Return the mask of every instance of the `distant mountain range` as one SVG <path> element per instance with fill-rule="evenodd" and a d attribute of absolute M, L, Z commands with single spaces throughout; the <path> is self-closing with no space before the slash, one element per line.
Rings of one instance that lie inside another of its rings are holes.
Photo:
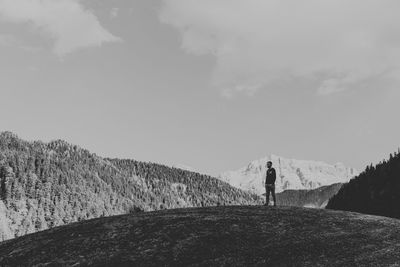
<path fill-rule="evenodd" d="M 282 192 L 286 190 L 312 190 L 320 187 L 337 183 L 345 183 L 358 174 L 357 170 L 345 166 L 341 163 L 331 165 L 323 162 L 289 159 L 273 155 L 251 162 L 247 166 L 235 171 L 229 171 L 221 174 L 218 178 L 230 184 L 235 187 L 260 195 L 264 193 L 265 189 L 263 183 L 263 179 L 265 179 L 266 165 L 266 161 L 272 161 L 277 173 L 276 188 L 276 192 Z"/>
<path fill-rule="evenodd" d="M 381 162 L 375 166 L 371 165 L 366 168 L 366 170 L 343 186 L 336 195 L 331 198 L 327 206 L 330 209 L 359 212 L 369 214 L 385 216 L 389 217 L 400 218 L 400 151 L 390 155 L 389 159 Z"/>
<path fill-rule="evenodd" d="M 0 241 L 61 225 L 93 218 L 136 212 L 187 207 L 197 207 L 225 205 L 252 205 L 261 203 L 260 197 L 233 187 L 227 183 L 215 178 L 186 170 L 132 160 L 102 158 L 84 149 L 61 140 L 46 143 L 39 141 L 32 142 L 24 141 L 14 134 L 9 132 L 2 132 L 0 136 Z"/>

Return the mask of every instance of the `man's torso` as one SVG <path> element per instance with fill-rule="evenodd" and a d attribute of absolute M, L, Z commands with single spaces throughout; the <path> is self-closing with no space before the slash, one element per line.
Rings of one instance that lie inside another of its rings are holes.
<path fill-rule="evenodd" d="M 267 168 L 266 177 L 266 185 L 273 185 L 275 184 L 276 176 L 276 172 L 274 168 L 269 168 L 268 170 Z"/>

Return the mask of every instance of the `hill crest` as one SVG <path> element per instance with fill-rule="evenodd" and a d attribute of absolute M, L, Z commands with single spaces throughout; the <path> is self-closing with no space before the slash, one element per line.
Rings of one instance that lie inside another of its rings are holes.
<path fill-rule="evenodd" d="M 76 223 L 29 235 L 0 243 L 0 265 L 14 265 L 22 262 L 26 265 L 33 266 L 43 264 L 55 265 L 128 266 L 274 266 L 360 266 L 387 266 L 400 263 L 400 221 L 388 218 L 364 215 L 355 213 L 324 210 L 282 207 L 278 208 L 267 208 L 259 206 L 231 206 L 169 210 L 102 218 Z"/>

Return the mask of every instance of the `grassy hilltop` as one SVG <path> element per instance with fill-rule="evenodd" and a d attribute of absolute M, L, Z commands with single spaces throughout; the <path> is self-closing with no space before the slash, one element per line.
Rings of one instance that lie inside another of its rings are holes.
<path fill-rule="evenodd" d="M 28 266 L 54 266 L 59 265 L 78 266 L 254 266 L 388 266 L 400 263 L 400 220 L 366 215 L 348 212 L 287 207 L 269 208 L 258 206 L 232 206 L 168 210 L 118 216 L 89 220 L 55 228 L 0 243 L 0 266 L 22 264 Z"/>

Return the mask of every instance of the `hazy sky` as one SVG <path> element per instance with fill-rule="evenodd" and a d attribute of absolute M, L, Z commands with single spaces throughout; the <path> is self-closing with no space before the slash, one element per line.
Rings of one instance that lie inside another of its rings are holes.
<path fill-rule="evenodd" d="M 320 160 L 331 163 L 340 162 L 363 170 L 367 163 L 380 161 L 398 148 L 400 139 L 400 124 L 398 120 L 400 91 L 400 1 L 395 0 L 112 0 L 0 0 L 0 131 L 9 130 L 28 140 L 42 140 L 63 139 L 88 149 L 102 156 L 126 158 L 171 164 L 185 164 L 205 173 L 214 174 L 241 167 L 252 160 L 271 154 L 292 158 Z"/>

